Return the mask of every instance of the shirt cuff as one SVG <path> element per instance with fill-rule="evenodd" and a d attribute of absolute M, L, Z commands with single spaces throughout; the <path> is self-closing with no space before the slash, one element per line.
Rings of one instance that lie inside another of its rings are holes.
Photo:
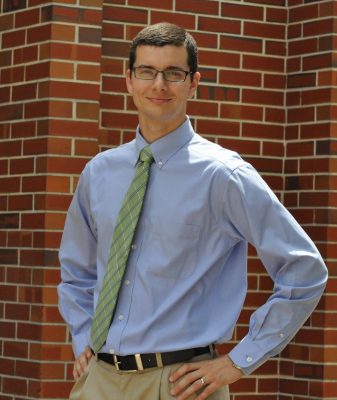
<path fill-rule="evenodd" d="M 83 333 L 75 335 L 72 336 L 72 343 L 73 351 L 76 359 L 83 351 L 84 351 L 86 346 L 89 346 L 90 341 L 89 340 L 89 332 L 84 332 L 86 333 Z"/>
<path fill-rule="evenodd" d="M 243 340 L 234 347 L 228 354 L 233 363 L 239 366 L 242 370 L 245 375 L 249 375 L 251 373 L 266 361 L 268 360 L 269 356 L 266 356 L 264 351 L 258 346 L 256 342 L 252 341 L 247 335 Z"/>

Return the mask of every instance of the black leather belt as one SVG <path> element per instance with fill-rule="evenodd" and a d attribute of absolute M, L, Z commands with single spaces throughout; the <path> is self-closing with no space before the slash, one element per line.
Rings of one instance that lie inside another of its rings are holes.
<path fill-rule="evenodd" d="M 197 356 L 202 354 L 211 353 L 212 346 L 205 346 L 207 347 L 196 348 L 171 352 L 142 354 L 138 354 L 123 356 L 114 355 L 106 353 L 96 353 L 96 358 L 110 364 L 114 365 L 117 370 L 128 371 L 137 371 L 147 369 L 147 368 L 162 367 L 166 365 L 188 361 Z"/>

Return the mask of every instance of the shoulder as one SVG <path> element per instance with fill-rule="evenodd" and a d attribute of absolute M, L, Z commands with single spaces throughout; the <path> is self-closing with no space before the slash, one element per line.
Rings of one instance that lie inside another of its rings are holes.
<path fill-rule="evenodd" d="M 193 159 L 198 160 L 205 163 L 209 167 L 223 172 L 227 175 L 231 174 L 238 168 L 247 164 L 237 152 L 227 149 L 226 149 L 215 143 L 210 141 L 196 133 L 190 143 L 188 149 Z"/>
<path fill-rule="evenodd" d="M 136 148 L 135 140 L 121 145 L 115 148 L 110 149 L 102 152 L 93 157 L 87 164 L 86 168 L 92 169 L 97 170 L 95 169 L 105 168 L 110 165 L 113 166 L 117 166 L 121 163 L 129 162 L 133 162 L 137 153 Z"/>

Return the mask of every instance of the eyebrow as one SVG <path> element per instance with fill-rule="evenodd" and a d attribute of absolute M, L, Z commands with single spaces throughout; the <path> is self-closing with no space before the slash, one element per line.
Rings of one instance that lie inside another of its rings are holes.
<path fill-rule="evenodd" d="M 173 70 L 177 69 L 183 71 L 185 70 L 181 67 L 172 65 L 173 66 L 169 66 L 163 70 Z M 149 68 L 154 69 L 157 69 L 154 66 L 150 65 L 141 64 L 137 67 Z"/>

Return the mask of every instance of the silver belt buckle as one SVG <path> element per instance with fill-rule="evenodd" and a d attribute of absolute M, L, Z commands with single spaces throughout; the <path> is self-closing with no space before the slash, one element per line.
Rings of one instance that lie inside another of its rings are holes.
<path fill-rule="evenodd" d="M 139 371 L 143 371 L 144 369 L 141 357 L 142 356 L 138 353 L 134 355 L 137 367 L 137 368 Z"/>
<path fill-rule="evenodd" d="M 114 353 L 113 356 L 114 365 L 117 371 L 118 370 L 119 372 L 120 368 L 119 370 L 119 364 L 122 362 L 119 362 L 116 355 Z"/>

